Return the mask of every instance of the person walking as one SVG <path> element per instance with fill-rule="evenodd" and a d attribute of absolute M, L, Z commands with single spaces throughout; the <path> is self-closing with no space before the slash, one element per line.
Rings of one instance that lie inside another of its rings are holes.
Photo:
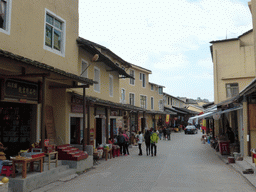
<path fill-rule="evenodd" d="M 170 139 L 171 132 L 170 127 L 169 129 L 168 127 L 166 131 L 167 139 L 170 140 L 171 138 Z"/>
<path fill-rule="evenodd" d="M 163 140 L 166 140 L 166 128 L 164 126 L 163 131 Z"/>
<path fill-rule="evenodd" d="M 139 131 L 139 139 L 138 143 L 139 149 L 139 154 L 138 155 L 142 156 L 142 151 L 141 146 L 143 142 L 143 135 L 141 131 Z"/>
<path fill-rule="evenodd" d="M 154 156 L 156 156 L 157 150 L 157 145 L 156 145 L 158 142 L 158 136 L 156 132 L 156 131 L 155 129 L 150 138 L 151 146 L 151 156 L 153 156 L 153 148 L 154 150 Z"/>
<path fill-rule="evenodd" d="M 162 128 L 160 128 L 159 131 L 159 139 L 161 140 L 163 132 Z"/>
<path fill-rule="evenodd" d="M 125 156 L 129 155 L 129 148 L 128 150 L 129 144 L 129 138 L 127 134 L 126 135 L 126 131 L 124 131 L 123 135 L 125 139 L 124 148 L 125 152 Z"/>
<path fill-rule="evenodd" d="M 147 130 L 144 137 L 145 139 L 146 150 L 147 156 L 150 155 L 150 137 L 151 135 L 149 130 Z"/>
<path fill-rule="evenodd" d="M 125 155 L 126 153 L 125 148 L 124 150 L 125 140 L 125 136 L 124 138 L 123 133 L 121 130 L 117 138 L 118 144 L 120 148 L 120 154 L 123 155 L 121 154 Z"/>

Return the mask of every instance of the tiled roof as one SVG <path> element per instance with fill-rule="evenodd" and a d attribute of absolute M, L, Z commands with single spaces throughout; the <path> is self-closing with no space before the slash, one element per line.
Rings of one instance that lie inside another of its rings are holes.
<path fill-rule="evenodd" d="M 99 47 L 99 45 L 90 41 L 87 40 L 80 37 L 77 39 L 77 43 L 81 45 L 85 50 L 92 54 L 92 55 L 97 54 L 99 55 L 99 57 L 98 61 L 100 61 L 104 62 L 107 66 L 116 71 L 121 75 L 124 75 L 126 77 L 134 79 L 135 78 L 128 74 L 127 74 L 125 70 L 121 68 L 114 63 L 107 57 L 98 50 L 95 46 Z M 107 48 L 104 47 L 106 50 Z M 102 47 L 104 46 L 100 46 Z M 123 62 L 125 62 L 124 60 Z"/>
<path fill-rule="evenodd" d="M 94 83 L 98 83 L 90 79 L 81 77 L 71 73 L 65 71 L 51 66 L 34 60 L 29 59 L 19 55 L 14 54 L 10 52 L 6 51 L 0 49 L 0 56 L 3 57 L 9 58 L 14 60 L 19 61 L 27 65 L 36 67 L 37 68 L 45 70 L 49 72 L 51 72 L 67 77 L 71 79 L 73 79 L 79 82 L 91 85 Z"/>

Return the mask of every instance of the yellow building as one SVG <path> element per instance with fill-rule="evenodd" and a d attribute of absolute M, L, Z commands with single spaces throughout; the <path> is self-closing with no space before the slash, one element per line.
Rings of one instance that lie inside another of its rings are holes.
<path fill-rule="evenodd" d="M 52 142 L 56 144 L 66 144 L 69 140 L 69 132 L 70 125 L 69 118 L 71 109 L 70 100 L 70 96 L 66 91 L 67 88 L 79 88 L 88 87 L 93 84 L 93 80 L 86 78 L 80 77 L 80 71 L 78 63 L 78 47 L 76 41 L 78 34 L 78 1 L 60 0 L 33 2 L 27 0 L 23 1 L 1 1 L 1 10 L 3 14 L 0 17 L 0 34 L 1 48 L 0 53 L 1 89 L 1 119 L 3 127 L 1 135 L 1 140 L 8 148 L 7 156 L 17 155 L 20 149 L 25 149 L 29 148 L 31 143 L 48 138 Z M 6 135 L 5 131 L 9 129 L 13 130 Z M 80 82 L 84 85 L 79 86 Z"/>
<path fill-rule="evenodd" d="M 228 127 L 231 127 L 236 136 L 239 141 L 240 147 L 240 151 L 243 155 L 247 155 L 248 151 L 244 145 L 248 142 L 243 138 L 247 138 L 247 129 L 244 125 L 247 118 L 245 113 L 242 111 L 247 109 L 245 107 L 243 110 L 241 104 L 237 103 L 237 101 L 239 94 L 255 77 L 255 60 L 253 30 L 249 30 L 249 31 L 243 34 L 236 38 L 209 42 L 212 44 L 211 49 L 212 58 L 214 69 L 214 101 L 217 105 L 218 110 L 222 117 L 218 120 L 215 120 L 214 125 L 215 128 L 214 133 L 217 136 L 225 135 Z"/>

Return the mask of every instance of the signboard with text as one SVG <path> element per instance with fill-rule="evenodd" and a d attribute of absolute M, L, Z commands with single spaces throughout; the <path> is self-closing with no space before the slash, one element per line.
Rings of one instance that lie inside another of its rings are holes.
<path fill-rule="evenodd" d="M 38 99 L 38 85 L 34 83 L 31 83 L 23 81 L 17 80 L 9 79 L 5 81 L 5 97 L 11 98 L 24 99 L 33 100 L 37 101 Z"/>

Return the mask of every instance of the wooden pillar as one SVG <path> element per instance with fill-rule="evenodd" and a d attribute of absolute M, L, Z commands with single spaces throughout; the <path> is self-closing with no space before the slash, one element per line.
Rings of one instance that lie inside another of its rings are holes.
<path fill-rule="evenodd" d="M 109 121 L 108 108 L 106 107 L 105 109 L 106 123 L 105 122 L 106 126 L 106 132 L 105 130 L 106 136 L 106 145 L 108 143 L 109 135 L 109 130 L 108 132 L 109 126 Z"/>
<path fill-rule="evenodd" d="M 87 99 L 87 145 L 90 145 L 90 104 Z"/>
<path fill-rule="evenodd" d="M 87 150 L 86 149 L 86 134 L 87 136 L 86 131 L 86 125 L 85 127 L 86 121 L 86 95 L 85 86 L 83 89 L 83 151 Z"/>
<path fill-rule="evenodd" d="M 45 139 L 46 126 L 45 119 L 45 107 L 46 103 L 45 105 L 46 97 L 46 79 L 43 75 L 42 80 L 42 92 L 41 92 L 42 94 L 41 99 L 42 97 L 41 106 L 41 145 L 42 151 L 45 151 L 44 141 Z"/>
<path fill-rule="evenodd" d="M 137 134 L 138 129 L 139 131 L 138 122 L 139 112 L 138 112 L 134 115 L 136 116 L 135 119 L 135 130 Z"/>

